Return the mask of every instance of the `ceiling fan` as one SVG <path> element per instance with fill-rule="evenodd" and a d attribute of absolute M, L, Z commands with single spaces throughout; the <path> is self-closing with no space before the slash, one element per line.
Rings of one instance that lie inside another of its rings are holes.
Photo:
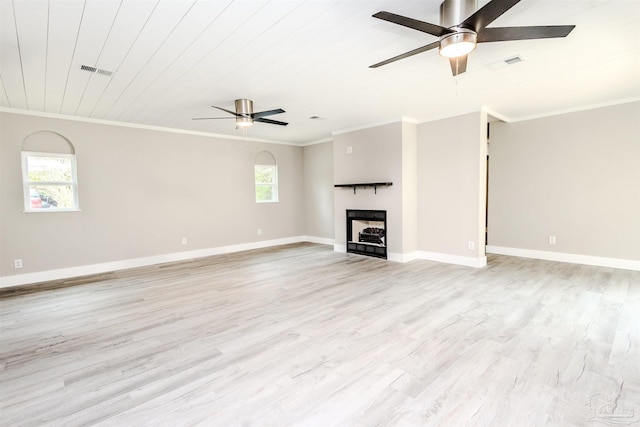
<path fill-rule="evenodd" d="M 221 107 L 213 106 L 213 107 L 233 115 L 235 117 L 215 117 L 193 118 L 193 120 L 232 119 L 230 118 L 235 118 L 237 128 L 241 128 L 251 126 L 254 122 L 258 122 L 283 126 L 289 125 L 288 123 L 264 118 L 267 116 L 284 113 L 286 111 L 282 109 L 277 109 L 253 113 L 253 101 L 246 99 L 237 99 L 235 102 L 235 112 Z"/>
<path fill-rule="evenodd" d="M 475 49 L 478 43 L 549 38 L 558 38 L 567 36 L 576 25 L 508 27 L 487 28 L 486 27 L 521 0 L 492 0 L 477 11 L 477 0 L 445 0 L 440 7 L 440 26 L 384 11 L 376 13 L 373 17 L 410 28 L 436 36 L 440 40 L 370 66 L 370 68 L 376 68 L 435 48 L 439 48 L 439 54 L 449 59 L 453 76 L 466 72 L 468 54 Z"/>

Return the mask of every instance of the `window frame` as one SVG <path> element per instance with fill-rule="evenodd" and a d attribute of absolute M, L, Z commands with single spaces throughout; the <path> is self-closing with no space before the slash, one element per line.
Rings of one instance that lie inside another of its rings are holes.
<path fill-rule="evenodd" d="M 78 182 L 76 164 L 76 155 L 73 153 L 59 153 L 32 151 L 21 151 L 23 191 L 24 213 L 61 212 L 69 212 L 80 211 L 78 193 Z M 71 181 L 30 181 L 28 178 L 28 165 L 27 161 L 28 157 L 53 157 L 69 159 L 71 168 Z M 30 187 L 35 185 L 42 186 L 71 186 L 73 198 L 74 207 L 70 208 L 31 208 L 31 194 Z"/>
<path fill-rule="evenodd" d="M 256 203 L 275 203 L 279 202 L 278 185 L 278 169 L 276 164 L 270 165 L 258 164 L 254 164 L 254 194 Z M 263 168 L 269 168 L 273 170 L 272 179 L 272 183 L 262 183 L 257 181 L 257 176 L 256 172 L 258 167 Z M 258 186 L 271 187 L 272 191 L 272 198 L 269 200 L 258 200 Z"/>

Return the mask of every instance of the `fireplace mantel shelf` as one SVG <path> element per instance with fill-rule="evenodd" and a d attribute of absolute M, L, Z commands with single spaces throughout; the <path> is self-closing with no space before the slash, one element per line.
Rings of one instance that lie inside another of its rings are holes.
<path fill-rule="evenodd" d="M 359 188 L 373 187 L 374 189 L 374 193 L 377 194 L 377 188 L 380 187 L 385 187 L 393 185 L 393 183 L 391 182 L 379 182 L 375 183 L 364 183 L 342 184 L 335 184 L 334 187 L 339 188 L 345 188 L 343 187 L 353 188 L 353 191 L 355 195 L 356 193 L 356 189 Z"/>

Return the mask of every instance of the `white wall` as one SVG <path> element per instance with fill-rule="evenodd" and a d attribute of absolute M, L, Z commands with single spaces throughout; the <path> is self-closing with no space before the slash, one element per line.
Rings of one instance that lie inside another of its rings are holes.
<path fill-rule="evenodd" d="M 495 123 L 491 124 L 489 198 L 489 246 L 495 247 L 640 261 L 640 103 L 637 102 L 514 123 Z M 556 236 L 557 244 L 549 245 L 550 235 Z"/>
<path fill-rule="evenodd" d="M 303 147 L 304 202 L 305 216 L 305 232 L 308 237 L 315 240 L 333 242 L 334 238 L 334 205 L 333 160 L 333 141 Z"/>
<path fill-rule="evenodd" d="M 387 210 L 387 249 L 389 257 L 402 255 L 403 251 L 403 206 L 402 202 L 403 190 L 402 147 L 402 122 L 398 122 L 334 135 L 334 150 L 333 154 L 334 170 L 334 184 L 343 184 L 385 182 L 392 182 L 393 186 L 378 188 L 376 194 L 373 188 L 359 188 L 354 195 L 352 188 L 338 188 L 334 189 L 335 201 L 334 232 L 336 245 L 346 247 L 346 209 Z M 351 146 L 351 153 L 346 152 Z"/>
<path fill-rule="evenodd" d="M 177 253 L 282 240 L 305 235 L 345 245 L 345 209 L 387 209 L 390 231 L 389 252 L 405 256 L 416 249 L 419 257 L 479 266 L 483 260 L 486 115 L 480 112 L 417 125 L 401 122 L 335 135 L 333 142 L 300 147 L 137 129 L 0 112 L 0 278 L 79 266 Z M 516 123 L 492 123 L 489 204 L 489 248 L 513 250 L 525 256 L 549 252 L 619 260 L 632 260 L 629 268 L 639 268 L 640 251 L 640 102 Z M 58 132 L 73 143 L 77 154 L 81 212 L 63 213 L 23 213 L 20 148 L 25 137 L 40 130 Z M 256 205 L 253 194 L 253 158 L 264 149 L 273 153 L 279 165 L 280 203 Z M 374 189 L 333 189 L 333 183 L 375 182 L 392 181 L 393 187 Z M 22 258 L 25 268 L 14 271 L 12 260 Z M 548 245 L 548 235 L 557 236 L 557 245 Z M 188 237 L 188 246 L 181 246 L 181 237 Z M 468 250 L 468 241 L 475 241 L 475 250 Z M 564 258 L 582 263 L 585 258 Z"/>
<path fill-rule="evenodd" d="M 417 208 L 418 196 L 417 167 L 417 125 L 412 123 L 402 122 L 402 129 L 402 212 L 403 234 L 402 239 L 403 243 L 402 254 L 412 254 L 416 252 L 418 248 L 417 229 L 418 231 L 418 212 Z"/>
<path fill-rule="evenodd" d="M 479 266 L 484 263 L 484 228 L 486 193 L 486 114 L 479 112 L 418 125 L 418 244 L 421 251 L 443 255 L 443 260 L 450 255 L 453 262 L 457 258 L 462 264 L 464 258 L 469 258 L 469 264 Z M 469 249 L 468 242 L 474 242 L 474 249 Z"/>
<path fill-rule="evenodd" d="M 303 159 L 300 147 L 165 132 L 7 113 L 0 115 L 1 142 L 0 151 L 0 277 L 176 253 L 280 239 L 304 235 Z M 27 136 L 41 130 L 56 132 L 70 140 L 76 151 L 80 212 L 23 213 L 20 151 L 22 142 Z M 255 204 L 253 162 L 257 153 L 264 150 L 271 152 L 277 160 L 279 179 L 279 203 Z M 14 271 L 12 260 L 23 259 L 24 269 Z M 181 245 L 181 237 L 188 237 L 188 246 Z M 259 227 L 263 234 L 256 235 Z"/>
<path fill-rule="evenodd" d="M 486 114 L 479 112 L 449 119 L 416 125 L 405 121 L 334 135 L 334 180 L 339 184 L 393 181 L 393 187 L 379 189 L 377 195 L 370 189 L 358 189 L 355 196 L 351 189 L 335 189 L 335 227 L 336 245 L 345 244 L 345 209 L 387 209 L 389 259 L 400 261 L 423 258 L 479 267 L 486 264 L 484 249 L 484 232 L 486 189 Z M 474 248 L 468 249 L 469 242 L 473 242 Z M 353 152 L 346 152 L 349 146 Z"/>

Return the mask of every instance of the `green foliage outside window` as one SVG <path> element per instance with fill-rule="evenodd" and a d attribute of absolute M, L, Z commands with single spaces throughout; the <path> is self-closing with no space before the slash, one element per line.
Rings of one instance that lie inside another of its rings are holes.
<path fill-rule="evenodd" d="M 256 198 L 256 202 L 264 202 L 277 201 L 277 170 L 275 165 L 255 165 L 255 178 Z"/>

